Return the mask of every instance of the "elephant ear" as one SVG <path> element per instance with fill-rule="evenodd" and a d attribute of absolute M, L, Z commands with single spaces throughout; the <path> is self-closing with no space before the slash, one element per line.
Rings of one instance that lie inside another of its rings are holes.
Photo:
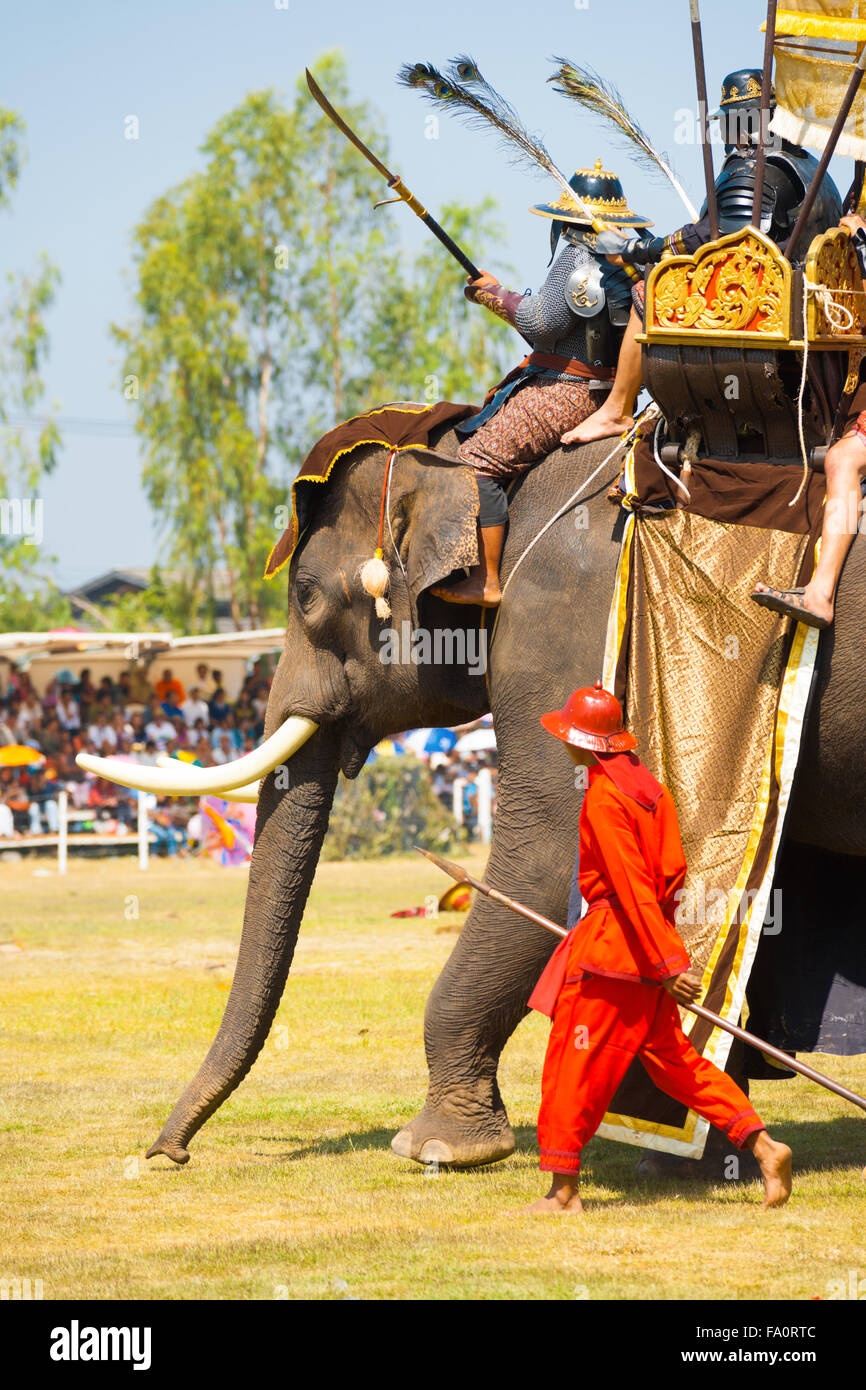
<path fill-rule="evenodd" d="M 413 613 L 417 613 L 418 602 L 422 593 L 457 570 L 477 564 L 479 556 L 477 526 L 479 503 L 478 489 L 472 469 L 443 455 L 419 448 L 402 452 L 395 466 L 395 483 L 399 479 L 399 497 L 394 510 L 401 523 L 400 549 L 408 580 Z"/>

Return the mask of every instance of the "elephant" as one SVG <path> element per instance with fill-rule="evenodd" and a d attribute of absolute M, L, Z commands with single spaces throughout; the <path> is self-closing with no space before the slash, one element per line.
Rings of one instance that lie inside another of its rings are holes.
<path fill-rule="evenodd" d="M 320 491 L 289 568 L 286 639 L 269 698 L 265 738 L 276 741 L 286 721 L 306 721 L 296 751 L 263 778 L 238 961 L 223 1020 L 202 1065 L 148 1152 L 186 1163 L 190 1139 L 246 1076 L 265 1043 L 286 982 L 340 772 L 352 779 L 380 739 L 413 726 L 453 725 L 493 711 L 500 758 L 498 806 L 486 877 L 504 892 L 556 922 L 566 919 L 581 805 L 571 763 L 538 723 L 540 714 L 561 704 L 574 687 L 593 683 L 601 671 L 607 619 L 624 516 L 606 497 L 621 468 L 623 450 L 609 440 L 556 451 L 522 476 L 512 490 L 502 571 L 504 583 L 534 537 L 582 485 L 586 489 L 524 557 L 493 621 L 478 609 L 446 604 L 428 589 L 476 554 L 477 489 L 471 471 L 452 458 L 456 437 L 448 432 L 429 450 L 403 451 L 394 465 L 389 512 L 396 552 L 389 555 L 391 618 L 381 619 L 359 580 L 359 568 L 373 553 L 387 452 L 379 446 L 361 447 L 342 459 Z M 423 1022 L 429 1085 L 424 1109 L 395 1136 L 391 1147 L 402 1157 L 469 1167 L 504 1159 L 516 1143 L 497 1081 L 498 1059 L 508 1038 L 527 1012 L 527 999 L 553 949 L 550 933 L 529 923 L 517 930 L 506 908 L 479 896 L 429 997 Z M 861 714 L 861 637 L 866 611 L 866 536 L 857 537 L 843 573 L 835 626 L 821 643 L 820 668 L 788 824 L 790 837 L 820 853 L 866 856 L 866 723 Z M 406 622 L 486 642 L 487 671 L 459 662 L 382 661 L 382 632 Z"/>

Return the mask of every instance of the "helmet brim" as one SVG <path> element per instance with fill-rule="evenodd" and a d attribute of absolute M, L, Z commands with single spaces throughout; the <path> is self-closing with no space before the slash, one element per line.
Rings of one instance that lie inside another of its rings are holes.
<path fill-rule="evenodd" d="M 749 107 L 761 107 L 761 97 L 752 97 L 750 98 L 737 98 L 718 108 L 707 116 L 707 121 L 718 120 L 732 112 L 745 109 Z M 774 110 L 777 103 L 775 96 L 772 97 L 770 110 Z"/>
<path fill-rule="evenodd" d="M 592 218 L 577 212 L 572 214 L 556 204 L 531 205 L 529 211 L 536 215 L 565 223 L 589 227 L 593 225 Z M 650 227 L 654 225 L 651 220 L 635 213 L 612 215 L 599 210 L 598 220 L 611 225 L 621 226 Z"/>
<path fill-rule="evenodd" d="M 626 728 L 607 735 L 591 733 L 577 728 L 565 719 L 561 711 L 553 711 L 540 717 L 541 724 L 550 733 L 570 746 L 582 748 L 592 752 L 613 753 L 631 750 L 637 746 L 637 740 Z"/>

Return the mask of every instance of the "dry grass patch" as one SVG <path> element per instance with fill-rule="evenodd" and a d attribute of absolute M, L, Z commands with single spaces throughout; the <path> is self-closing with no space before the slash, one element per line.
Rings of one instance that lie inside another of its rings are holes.
<path fill-rule="evenodd" d="M 635 1177 L 636 1150 L 596 1140 L 586 1155 L 586 1217 L 544 1221 L 515 1215 L 541 1188 L 533 1127 L 547 1022 L 535 1015 L 520 1027 L 503 1058 L 501 1083 L 518 1136 L 518 1153 L 493 1169 L 432 1175 L 391 1155 L 389 1138 L 422 1105 L 425 1089 L 422 1020 L 425 996 L 456 940 L 448 928 L 462 919 L 392 919 L 388 914 L 441 890 L 441 878 L 431 866 L 409 860 L 321 865 L 275 1030 L 249 1078 L 193 1141 L 192 1162 L 180 1171 L 162 1158 L 146 1164 L 143 1153 L 200 1061 L 221 1019 L 238 945 L 246 874 L 201 863 L 157 863 L 143 875 L 131 861 L 72 862 L 66 879 L 43 875 L 49 861 L 0 864 L 0 961 L 0 1133 L 4 1195 L 0 1219 L 1 1275 L 40 1277 L 49 1298 L 669 1298 L 813 1298 L 854 1269 L 864 1277 L 864 1126 L 849 1106 L 803 1081 L 756 1084 L 757 1106 L 795 1150 L 796 1199 L 780 1213 L 760 1213 L 757 1185 L 649 1189 Z M 866 1090 L 866 1059 L 827 1058 L 816 1063 L 857 1090 Z"/>

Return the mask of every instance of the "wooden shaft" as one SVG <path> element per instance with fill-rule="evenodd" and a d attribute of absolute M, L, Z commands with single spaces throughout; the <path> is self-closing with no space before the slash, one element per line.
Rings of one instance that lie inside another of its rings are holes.
<path fill-rule="evenodd" d="M 762 80 L 762 89 L 759 127 L 759 139 L 757 154 L 751 224 L 756 229 L 760 229 L 764 179 L 766 164 L 766 140 L 770 111 L 770 96 L 772 80 L 773 48 L 775 35 L 777 0 L 768 0 Z"/>
<path fill-rule="evenodd" d="M 418 217 L 472 278 L 477 279 L 482 273 L 407 187 L 399 177 L 395 175 L 389 180 L 388 184 Z"/>
<path fill-rule="evenodd" d="M 786 1068 L 795 1071 L 866 1111 L 866 1099 L 838 1082 L 818 1072 L 803 1062 L 759 1038 L 735 1024 L 729 1023 L 702 1005 L 686 1003 L 682 1006 L 699 1017 L 726 1030 L 735 1037 L 759 1050 L 783 1064 Z"/>
<path fill-rule="evenodd" d="M 866 1111 L 866 1098 L 848 1088 L 735 1024 L 729 1022 L 702 1005 L 678 1001 L 683 1008 L 778 1061 L 788 1069 L 794 1071 Z M 465 872 L 463 882 L 561 938 L 568 935 L 567 930 L 545 917 Z"/>
<path fill-rule="evenodd" d="M 708 108 L 705 63 L 703 49 L 701 24 L 698 0 L 690 0 L 691 22 L 698 102 L 699 130 L 702 148 L 710 237 L 715 240 L 719 233 L 718 211 L 712 150 L 709 139 L 707 113 Z"/>
<path fill-rule="evenodd" d="M 444 230 L 440 224 L 426 211 L 423 215 L 422 220 L 428 228 L 452 256 L 473 279 L 478 279 L 482 273 L 481 271 Z"/>
<path fill-rule="evenodd" d="M 789 241 L 784 249 L 787 258 L 792 261 L 821 185 L 863 78 L 866 61 L 866 46 L 864 46 L 849 82 L 847 90 L 803 203 Z"/>

